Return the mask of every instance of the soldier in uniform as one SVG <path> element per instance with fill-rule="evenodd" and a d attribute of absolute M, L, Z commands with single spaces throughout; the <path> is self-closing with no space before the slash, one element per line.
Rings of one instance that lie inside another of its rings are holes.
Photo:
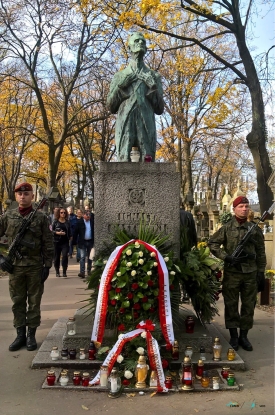
<path fill-rule="evenodd" d="M 225 324 L 230 333 L 230 345 L 237 351 L 240 344 L 244 350 L 252 351 L 253 347 L 247 337 L 248 331 L 253 327 L 253 320 L 255 300 L 257 292 L 257 280 L 263 278 L 266 265 L 266 260 L 264 238 L 260 227 L 255 228 L 242 253 L 238 258 L 233 258 L 232 254 L 245 234 L 253 224 L 247 220 L 249 212 L 249 202 L 247 198 L 243 196 L 239 196 L 233 202 L 233 208 L 235 215 L 210 238 L 209 245 L 212 254 L 224 261 L 224 274 L 222 292 L 224 298 L 225 312 Z M 239 313 L 239 297 L 241 302 L 241 307 Z M 240 328 L 240 333 L 238 337 L 238 328 Z"/>
<path fill-rule="evenodd" d="M 21 246 L 20 251 L 22 259 L 16 258 L 13 265 L 13 273 L 9 275 L 9 286 L 10 296 L 13 303 L 12 309 L 14 317 L 13 323 L 18 335 L 9 347 L 9 351 L 15 351 L 20 349 L 21 347 L 26 346 L 28 351 L 36 350 L 37 346 L 35 335 L 37 327 L 40 325 L 41 317 L 40 308 L 41 300 L 44 289 L 44 283 L 49 274 L 53 259 L 53 237 L 49 227 L 48 217 L 42 211 L 37 211 L 28 230 L 26 232 L 24 238 L 25 244 Z M 30 214 L 33 209 L 32 202 L 34 196 L 32 185 L 26 182 L 17 185 L 14 191 L 19 207 L 15 209 L 9 210 L 0 218 L 0 236 L 6 235 L 10 244 L 16 236 L 21 225 L 23 218 Z M 26 335 L 26 328 L 28 325 L 28 330 Z"/>

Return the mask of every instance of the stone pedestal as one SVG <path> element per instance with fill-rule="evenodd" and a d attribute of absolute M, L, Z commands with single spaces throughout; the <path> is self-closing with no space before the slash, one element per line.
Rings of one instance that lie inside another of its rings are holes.
<path fill-rule="evenodd" d="M 114 229 L 116 225 L 137 237 L 141 217 L 144 218 L 147 224 L 153 224 L 158 231 L 170 236 L 175 255 L 179 255 L 180 226 L 179 228 L 180 218 L 180 178 L 174 163 L 112 163 L 100 162 L 99 169 L 95 174 L 95 195 L 94 199 L 95 207 L 95 247 L 96 253 L 99 253 L 107 244 L 111 242 Z"/>

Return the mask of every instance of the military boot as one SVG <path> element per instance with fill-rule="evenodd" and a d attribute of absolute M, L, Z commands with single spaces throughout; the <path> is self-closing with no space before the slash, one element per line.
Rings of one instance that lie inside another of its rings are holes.
<path fill-rule="evenodd" d="M 238 332 L 237 328 L 230 328 L 229 330 L 231 338 L 230 339 L 229 343 L 236 352 L 238 349 L 238 344 L 239 346 L 238 339 Z"/>
<path fill-rule="evenodd" d="M 242 330 L 241 328 L 240 332 L 239 341 L 239 345 L 241 345 L 244 350 L 248 351 L 252 351 L 253 349 L 253 348 L 247 337 L 248 331 L 249 330 Z"/>
<path fill-rule="evenodd" d="M 20 349 L 22 347 L 26 345 L 26 326 L 16 327 L 17 335 L 17 337 L 9 347 L 9 350 L 12 351 L 16 351 Z"/>
<path fill-rule="evenodd" d="M 37 345 L 35 337 L 36 329 L 37 328 L 30 328 L 29 326 L 27 336 L 27 349 L 28 351 L 32 351 L 37 349 Z"/>

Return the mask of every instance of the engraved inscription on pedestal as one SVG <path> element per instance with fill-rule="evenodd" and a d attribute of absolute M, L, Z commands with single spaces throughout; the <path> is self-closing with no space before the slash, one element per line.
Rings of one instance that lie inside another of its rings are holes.
<path fill-rule="evenodd" d="M 179 173 L 176 172 L 175 164 L 171 163 L 101 163 L 100 168 L 95 175 L 95 247 L 96 253 L 101 251 L 111 241 L 114 228 L 118 226 L 134 236 L 137 236 L 138 231 L 141 219 L 147 224 L 154 227 L 158 231 L 170 236 L 176 254 L 178 254 L 179 246 L 179 214 L 180 186 Z"/>

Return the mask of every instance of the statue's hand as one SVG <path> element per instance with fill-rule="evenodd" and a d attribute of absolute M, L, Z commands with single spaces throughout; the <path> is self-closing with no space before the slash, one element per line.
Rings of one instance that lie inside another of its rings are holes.
<path fill-rule="evenodd" d="M 118 84 L 118 87 L 121 88 L 125 88 L 129 86 L 130 84 L 136 80 L 136 74 L 132 73 L 127 75 L 126 76 L 122 82 Z"/>
<path fill-rule="evenodd" d="M 156 86 L 156 81 L 155 79 L 150 72 L 141 72 L 140 74 L 139 72 L 138 78 L 142 80 L 146 83 L 149 88 L 152 88 Z"/>

